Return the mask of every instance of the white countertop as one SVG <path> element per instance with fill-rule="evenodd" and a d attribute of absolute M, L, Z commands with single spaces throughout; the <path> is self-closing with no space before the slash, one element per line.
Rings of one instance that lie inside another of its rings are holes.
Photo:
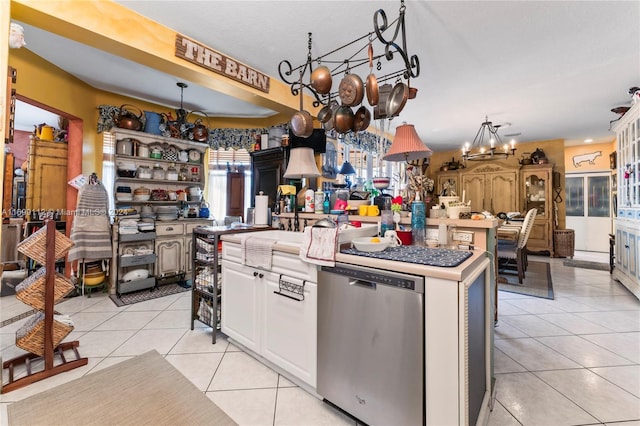
<path fill-rule="evenodd" d="M 483 250 L 472 250 L 472 256 L 457 267 L 440 267 L 372 258 L 362 256 L 337 253 L 336 258 L 337 262 L 369 267 L 385 270 L 390 270 L 410 274 L 456 281 L 462 281 L 472 271 L 487 257 Z M 273 246 L 272 250 L 291 254 L 298 255 L 302 234 L 289 231 L 264 231 L 269 233 L 268 234 L 260 232 L 252 235 L 257 236 L 265 235 L 263 236 L 276 239 L 277 241 Z M 242 239 L 242 233 L 236 234 L 222 235 L 221 240 L 240 244 Z"/>

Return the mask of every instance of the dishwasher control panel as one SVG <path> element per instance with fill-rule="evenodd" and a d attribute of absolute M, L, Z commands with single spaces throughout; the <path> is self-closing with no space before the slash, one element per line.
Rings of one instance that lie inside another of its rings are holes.
<path fill-rule="evenodd" d="M 388 271 L 377 270 L 372 268 L 365 268 L 352 265 L 336 264 L 335 267 L 322 266 L 322 271 L 344 276 L 348 278 L 372 283 L 379 284 L 416 291 L 424 292 L 424 278 L 405 274 L 401 274 Z"/>

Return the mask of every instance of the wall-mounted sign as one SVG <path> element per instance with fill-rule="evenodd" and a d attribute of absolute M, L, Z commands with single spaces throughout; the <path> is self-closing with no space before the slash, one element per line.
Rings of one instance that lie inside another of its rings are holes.
<path fill-rule="evenodd" d="M 199 43 L 180 34 L 176 34 L 175 56 L 181 58 L 204 68 L 232 79 L 261 91 L 268 93 L 270 88 L 270 78 L 266 75 L 218 52 L 213 49 Z"/>

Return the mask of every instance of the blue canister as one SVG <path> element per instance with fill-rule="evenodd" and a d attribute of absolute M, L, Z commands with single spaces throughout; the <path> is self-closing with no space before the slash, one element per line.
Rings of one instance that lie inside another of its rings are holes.
<path fill-rule="evenodd" d="M 161 135 L 162 133 L 160 129 L 161 119 L 162 121 L 162 115 L 156 112 L 144 111 L 145 116 L 146 120 L 144 130 L 144 132 L 157 135 Z"/>
<path fill-rule="evenodd" d="M 426 224 L 425 203 L 422 201 L 414 201 L 411 205 L 411 222 L 413 245 L 425 245 Z"/>

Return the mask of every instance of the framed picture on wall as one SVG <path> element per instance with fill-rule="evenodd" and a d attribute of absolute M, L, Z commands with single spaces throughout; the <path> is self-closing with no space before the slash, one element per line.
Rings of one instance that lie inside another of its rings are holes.
<path fill-rule="evenodd" d="M 609 155 L 610 163 L 610 169 L 615 170 L 617 167 L 617 153 L 618 152 L 614 151 Z"/>

